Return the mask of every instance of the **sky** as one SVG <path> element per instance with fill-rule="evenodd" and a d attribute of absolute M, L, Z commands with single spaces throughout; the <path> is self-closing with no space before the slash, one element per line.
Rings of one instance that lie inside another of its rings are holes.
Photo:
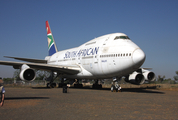
<path fill-rule="evenodd" d="M 46 31 L 45 26 L 45 21 L 48 20 L 56 43 L 59 50 L 62 50 L 79 46 L 84 43 L 94 38 L 107 34 L 119 32 L 127 34 L 131 39 L 135 43 L 145 52 L 146 56 L 145 62 L 141 67 L 148 68 L 153 68 L 152 70 L 157 75 L 165 76 L 172 79 L 176 75 L 174 71 L 178 71 L 178 20 L 178 0 L 24 0 L 0 0 L 0 41 L 1 41 L 0 48 L 0 60 L 5 61 L 16 61 L 2 56 L 10 56 L 30 58 L 43 59 L 47 56 L 48 52 Z M 6 66 L 0 65 L 0 77 L 13 77 L 14 70 L 12 66 Z"/>

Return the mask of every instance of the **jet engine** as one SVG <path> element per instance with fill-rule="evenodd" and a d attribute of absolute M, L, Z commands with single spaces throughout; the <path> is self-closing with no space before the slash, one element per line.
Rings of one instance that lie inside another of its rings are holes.
<path fill-rule="evenodd" d="M 25 81 L 26 80 L 27 81 L 31 81 L 35 80 L 36 76 L 36 75 L 35 71 L 28 66 L 28 65 L 25 64 L 21 66 L 21 71 L 19 75 L 20 79 Z"/>
<path fill-rule="evenodd" d="M 145 77 L 145 80 L 152 81 L 156 80 L 155 79 L 155 74 L 153 72 L 146 70 L 142 69 L 144 77 Z"/>
<path fill-rule="evenodd" d="M 127 77 L 126 77 L 125 81 L 130 83 L 139 85 L 144 83 L 145 81 L 145 79 L 143 75 L 137 72 L 134 72 L 131 74 Z"/>
<path fill-rule="evenodd" d="M 139 85 L 144 83 L 146 81 L 151 82 L 149 81 L 154 81 L 156 77 L 155 76 L 154 72 L 152 72 L 146 69 L 151 69 L 149 68 L 143 68 L 145 69 L 141 68 L 143 69 L 139 69 L 131 74 L 125 78 L 125 81 L 130 83 Z"/>

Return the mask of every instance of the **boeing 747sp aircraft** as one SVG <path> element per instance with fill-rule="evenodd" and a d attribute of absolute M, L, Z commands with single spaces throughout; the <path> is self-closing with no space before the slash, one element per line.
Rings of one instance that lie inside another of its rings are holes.
<path fill-rule="evenodd" d="M 48 79 L 50 81 L 47 86 L 53 87 L 55 85 L 53 82 L 55 78 L 54 76 L 58 76 L 62 78 L 62 82 L 59 86 L 63 83 L 64 78 L 71 80 L 77 80 L 84 79 L 95 80 L 96 83 L 93 85 L 94 87 L 98 86 L 98 80 L 105 79 L 109 79 L 113 78 L 113 82 L 117 81 L 124 76 L 126 81 L 135 84 L 144 84 L 145 80 L 149 81 L 153 81 L 155 78 L 155 74 L 148 70 L 139 67 L 144 63 L 145 59 L 145 53 L 133 42 L 131 40 L 126 34 L 122 33 L 117 33 L 109 34 L 96 38 L 85 43 L 78 47 L 65 50 L 61 51 L 58 51 L 49 25 L 48 21 L 46 21 L 47 36 L 48 46 L 48 50 L 49 54 L 45 58 L 45 60 L 14 57 L 8 57 L 15 59 L 25 61 L 25 62 L 1 61 L 0 62 L 1 65 L 8 65 L 13 66 L 14 69 L 21 69 L 20 76 L 21 80 L 31 81 L 35 80 L 36 74 L 34 69 L 50 71 L 50 75 Z M 111 89 L 113 90 L 114 88 L 112 85 Z"/>

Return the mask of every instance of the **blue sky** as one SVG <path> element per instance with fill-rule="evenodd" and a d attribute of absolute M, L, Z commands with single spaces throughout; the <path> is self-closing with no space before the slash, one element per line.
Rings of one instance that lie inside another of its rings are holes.
<path fill-rule="evenodd" d="M 0 34 L 1 38 L 0 51 L 0 60 L 6 60 L 10 61 L 11 59 L 4 58 L 3 56 L 12 56 L 43 59 L 47 54 L 47 41 L 45 25 L 45 21 L 48 20 L 53 33 L 54 38 L 57 44 L 58 50 L 62 50 L 78 46 L 96 37 L 111 33 L 121 32 L 127 34 L 131 39 L 134 42 L 146 53 L 146 60 L 142 67 L 152 68 L 156 75 L 164 75 L 168 78 L 172 78 L 176 75 L 174 71 L 178 71 L 178 55 L 177 57 L 178 48 L 178 0 L 25 0 L 0 0 Z M 14 69 L 10 66 L 4 66 L 0 65 L 0 77 L 13 77 Z"/>

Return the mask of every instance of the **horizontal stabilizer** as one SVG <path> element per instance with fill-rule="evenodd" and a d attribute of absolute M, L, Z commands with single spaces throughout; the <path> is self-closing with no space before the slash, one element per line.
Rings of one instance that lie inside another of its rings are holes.
<path fill-rule="evenodd" d="M 152 70 L 152 68 L 141 68 L 147 70 Z"/>
<path fill-rule="evenodd" d="M 29 62 L 36 63 L 42 63 L 47 64 L 47 60 L 35 59 L 25 58 L 13 57 L 7 56 L 3 56 L 7 58 L 12 58 L 18 60 Z"/>

